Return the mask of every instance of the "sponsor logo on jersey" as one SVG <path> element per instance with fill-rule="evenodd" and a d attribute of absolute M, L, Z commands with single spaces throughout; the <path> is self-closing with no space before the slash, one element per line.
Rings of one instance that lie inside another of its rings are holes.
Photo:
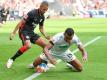
<path fill-rule="evenodd" d="M 33 22 L 32 24 L 34 28 L 38 25 Z"/>
<path fill-rule="evenodd" d="M 64 45 L 60 45 L 59 48 L 67 48 L 69 46 L 65 44 Z"/>

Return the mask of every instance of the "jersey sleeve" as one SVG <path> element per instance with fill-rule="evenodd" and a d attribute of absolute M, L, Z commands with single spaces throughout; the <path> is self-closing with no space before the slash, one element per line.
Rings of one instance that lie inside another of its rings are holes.
<path fill-rule="evenodd" d="M 76 45 L 79 46 L 77 45 L 82 45 L 82 43 L 78 37 L 76 37 L 78 36 L 74 34 L 73 40 Z"/>
<path fill-rule="evenodd" d="M 57 42 L 59 39 L 61 35 L 59 32 L 58 34 L 54 35 L 52 39 L 50 40 L 54 43 L 53 44 L 57 43 Z"/>
<path fill-rule="evenodd" d="M 29 12 L 23 16 L 23 19 L 26 21 L 33 18 L 33 10 Z"/>

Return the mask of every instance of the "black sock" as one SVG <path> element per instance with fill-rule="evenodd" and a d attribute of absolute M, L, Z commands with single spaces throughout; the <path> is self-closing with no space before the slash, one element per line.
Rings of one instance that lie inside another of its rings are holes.
<path fill-rule="evenodd" d="M 23 54 L 19 49 L 14 56 L 10 58 L 14 60 L 13 61 L 17 58 Z"/>

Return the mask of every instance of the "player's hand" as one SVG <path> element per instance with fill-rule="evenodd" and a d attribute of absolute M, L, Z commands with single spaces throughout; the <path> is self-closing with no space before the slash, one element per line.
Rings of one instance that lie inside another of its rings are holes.
<path fill-rule="evenodd" d="M 83 56 L 83 61 L 87 61 L 87 57 L 88 59 L 87 54 L 86 52 Z"/>
<path fill-rule="evenodd" d="M 49 36 L 45 36 L 46 39 L 49 40 L 52 38 Z"/>
<path fill-rule="evenodd" d="M 54 59 L 53 59 L 49 61 L 51 62 L 50 63 L 54 65 L 58 62 Z"/>
<path fill-rule="evenodd" d="M 9 39 L 12 40 L 14 38 L 15 34 L 13 33 L 11 33 Z"/>

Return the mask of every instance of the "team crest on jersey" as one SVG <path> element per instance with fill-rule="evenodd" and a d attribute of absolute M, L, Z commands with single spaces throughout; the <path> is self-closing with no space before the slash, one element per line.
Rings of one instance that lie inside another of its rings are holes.
<path fill-rule="evenodd" d="M 29 39 L 29 36 L 26 36 L 26 39 Z"/>
<path fill-rule="evenodd" d="M 42 22 L 42 19 L 40 19 L 40 22 Z"/>

